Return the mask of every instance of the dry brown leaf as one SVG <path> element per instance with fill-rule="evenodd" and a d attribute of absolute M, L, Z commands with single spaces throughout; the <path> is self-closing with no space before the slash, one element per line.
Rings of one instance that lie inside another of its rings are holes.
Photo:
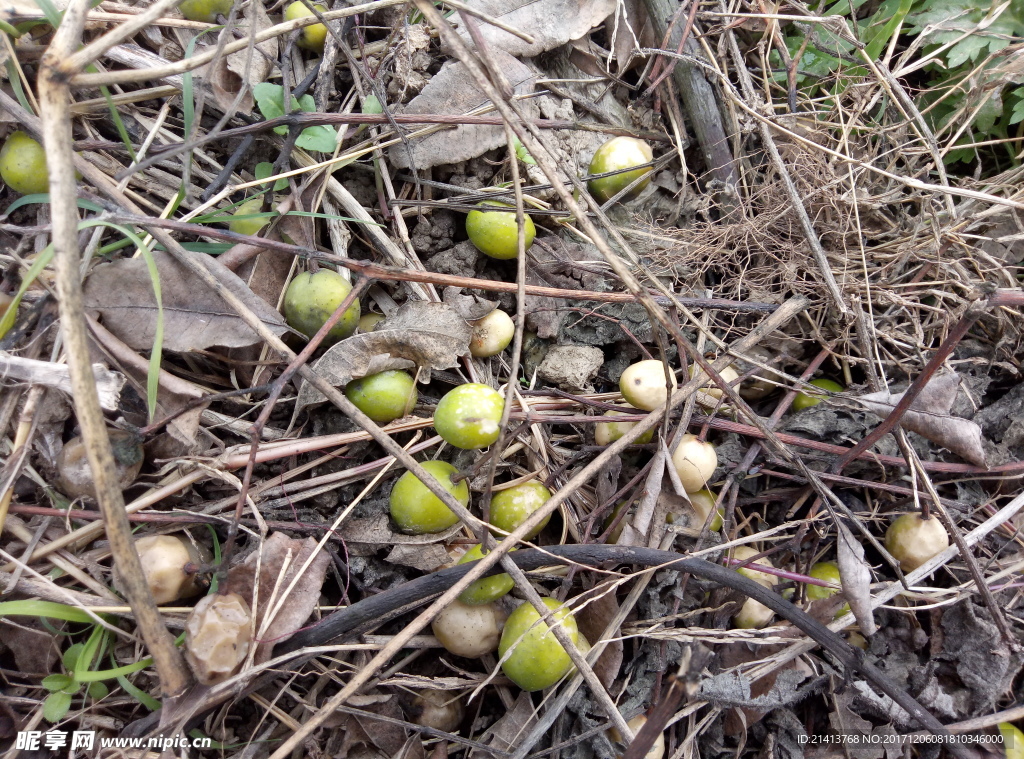
<path fill-rule="evenodd" d="M 616 0 L 473 0 L 473 8 L 531 36 L 535 42 L 529 43 L 514 35 L 478 19 L 476 21 L 484 40 L 492 50 L 499 49 L 514 55 L 531 57 L 560 46 L 583 36 L 611 15 L 616 9 Z M 460 33 L 469 41 L 469 37 L 464 24 L 460 24 Z"/>
<path fill-rule="evenodd" d="M 482 318 L 493 311 L 498 307 L 498 302 L 485 299 L 477 295 L 467 294 L 462 294 L 462 288 L 452 286 L 444 288 L 442 295 L 442 301 L 453 308 L 463 318 L 467 321 L 474 321 Z"/>
<path fill-rule="evenodd" d="M 600 588 L 601 594 L 587 601 L 575 615 L 580 631 L 592 645 L 599 639 L 609 621 L 619 613 L 619 606 L 615 597 L 614 589 L 606 587 Z M 621 667 L 623 659 L 623 643 L 618 637 L 618 628 L 611 633 L 613 639 L 607 644 L 602 653 L 592 667 L 599 680 L 607 689 L 611 689 Z"/>
<path fill-rule="evenodd" d="M 871 580 L 871 572 L 866 560 L 863 546 L 842 522 L 836 521 L 838 536 L 837 545 L 837 560 L 844 595 L 857 620 L 863 635 L 872 636 L 878 630 L 873 617 L 870 588 Z"/>
<path fill-rule="evenodd" d="M 388 563 L 412 567 L 424 572 L 433 572 L 451 562 L 451 557 L 442 545 L 438 543 L 429 545 L 415 544 L 400 544 L 393 547 L 387 558 Z"/>
<path fill-rule="evenodd" d="M 446 129 L 391 148 L 389 155 L 393 164 L 400 169 L 408 169 L 410 158 L 418 169 L 422 169 L 469 160 L 506 144 L 504 129 L 500 126 L 478 125 L 461 125 L 453 129 Z M 430 81 L 402 112 L 406 114 L 444 114 L 462 116 L 491 102 L 474 83 L 472 77 L 461 62 L 448 62 Z M 525 95 L 533 92 L 537 74 L 524 64 L 498 49 L 490 51 L 517 95 Z M 521 101 L 520 106 L 528 118 L 536 118 L 539 107 L 531 100 Z"/>
<path fill-rule="evenodd" d="M 606 22 L 606 27 L 611 27 L 611 34 L 613 38 L 612 52 L 617 65 L 617 70 L 620 75 L 637 64 L 640 59 L 630 64 L 630 56 L 635 49 L 656 47 L 658 43 L 643 0 L 623 0 L 613 17 Z"/>
<path fill-rule="evenodd" d="M 387 514 L 381 513 L 371 516 L 347 520 L 343 528 L 345 540 L 349 543 L 370 545 L 378 548 L 402 545 L 414 546 L 420 549 L 430 544 L 444 542 L 462 529 L 461 522 L 442 532 L 419 535 L 407 535 L 393 531 Z"/>
<path fill-rule="evenodd" d="M 449 305 L 410 300 L 379 325 L 373 332 L 354 335 L 334 345 L 312 366 L 319 375 L 335 386 L 343 386 L 352 380 L 389 370 L 421 368 L 427 371 L 419 378 L 425 382 L 430 369 L 446 369 L 458 365 L 458 357 L 469 352 L 469 342 L 472 332 L 468 323 Z M 297 400 L 293 419 L 307 406 L 325 400 L 323 395 L 308 383 L 302 382 Z"/>
<path fill-rule="evenodd" d="M 246 49 L 217 59 L 211 66 L 207 74 L 215 99 L 221 108 L 227 110 L 235 106 L 235 99 L 239 92 L 244 92 L 237 106 L 238 111 L 248 114 L 252 112 L 254 102 L 252 87 L 266 80 L 278 56 L 278 37 L 272 37 L 250 50 Z M 253 33 L 257 34 L 274 25 L 262 3 L 250 3 L 246 7 L 254 16 Z M 250 33 L 249 18 L 240 18 L 236 30 L 238 39 L 247 38 Z"/>
<path fill-rule="evenodd" d="M 405 719 L 397 698 L 393 696 L 386 697 L 375 697 L 362 703 L 349 701 L 351 705 L 367 713 L 365 716 L 348 713 L 342 715 L 336 730 L 341 730 L 345 733 L 342 745 L 337 756 L 344 757 L 365 755 L 356 748 L 363 747 L 379 749 L 387 757 L 398 756 L 407 741 L 405 728 L 393 722 L 374 719 L 373 715 L 378 715 L 398 721 Z M 370 756 L 379 756 L 378 752 L 373 752 Z"/>
<path fill-rule="evenodd" d="M 924 388 L 900 421 L 903 428 L 912 431 L 945 448 L 976 466 L 987 467 L 981 427 L 973 421 L 950 415 L 960 384 L 960 377 L 953 372 L 934 376 Z M 902 399 L 904 392 L 893 394 L 883 391 L 854 398 L 869 409 L 872 413 L 885 418 Z"/>
<path fill-rule="evenodd" d="M 535 710 L 529 693 L 520 692 L 512 709 L 507 711 L 498 721 L 487 730 L 480 741 L 502 752 L 511 752 L 517 748 L 521 740 L 534 725 L 536 721 Z M 486 759 L 493 756 L 490 752 L 484 752 L 474 748 L 469 755 L 472 759 Z"/>
<path fill-rule="evenodd" d="M 153 254 L 159 272 L 164 316 L 164 350 L 179 352 L 199 351 L 213 346 L 240 347 L 259 343 L 259 337 L 228 305 L 218 294 L 199 281 L 169 254 L 155 250 Z M 123 259 L 96 267 L 84 283 L 84 297 L 86 310 L 99 317 L 106 328 L 134 350 L 152 350 L 157 321 L 157 307 L 146 261 L 140 258 Z M 187 253 L 210 271 L 222 285 L 256 314 L 271 331 L 279 336 L 289 329 L 280 314 L 251 291 L 240 278 L 206 255 Z"/>
<path fill-rule="evenodd" d="M 221 592 L 238 594 L 248 601 L 255 612 L 257 632 L 260 638 L 255 657 L 257 665 L 269 659 L 274 645 L 287 639 L 305 624 L 316 608 L 331 557 L 324 551 L 318 552 L 289 593 L 290 586 L 318 544 L 313 538 L 293 539 L 280 532 L 271 534 L 263 544 L 260 551 L 249 554 L 243 562 L 230 569 Z M 252 603 L 255 592 L 257 561 L 259 561 L 259 584 L 258 603 Z M 263 628 L 265 616 L 277 609 L 268 627 Z"/>

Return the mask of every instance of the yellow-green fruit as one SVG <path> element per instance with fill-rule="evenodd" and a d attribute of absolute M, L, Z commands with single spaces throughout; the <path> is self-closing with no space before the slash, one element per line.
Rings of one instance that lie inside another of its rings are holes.
<path fill-rule="evenodd" d="M 941 522 L 933 516 L 923 520 L 919 514 L 911 513 L 897 518 L 890 526 L 886 534 L 885 543 L 886 550 L 898 561 L 904 572 L 913 571 L 949 547 L 949 537 Z"/>
<path fill-rule="evenodd" d="M 10 188 L 22 194 L 45 193 L 49 191 L 46 153 L 41 144 L 22 131 L 16 131 L 9 136 L 0 150 L 0 177 Z"/>
<path fill-rule="evenodd" d="M 728 366 L 720 371 L 719 373 L 723 380 L 735 389 L 740 390 L 739 386 L 734 382 L 739 378 L 739 374 L 732 366 Z M 700 388 L 700 392 L 717 400 L 722 398 L 724 391 L 716 384 L 713 383 L 705 387 Z M 697 367 L 691 364 L 689 373 L 692 378 L 697 372 Z"/>
<path fill-rule="evenodd" d="M 451 445 L 466 450 L 484 448 L 495 442 L 499 436 L 501 418 L 504 408 L 504 398 L 489 386 L 476 383 L 468 383 L 457 387 L 447 393 L 438 404 L 434 416 L 434 426 L 440 436 Z"/>
<path fill-rule="evenodd" d="M 1003 740 L 1003 748 L 1005 753 L 1006 759 L 1024 759 L 1024 733 L 1011 723 L 1007 722 L 1002 722 L 997 725 Z"/>
<path fill-rule="evenodd" d="M 325 25 L 321 23 L 317 23 L 305 27 L 301 30 L 297 44 L 301 47 L 317 53 L 322 53 L 324 49 L 328 31 Z M 296 0 L 286 8 L 284 15 L 286 22 L 315 15 L 300 0 Z M 328 11 L 325 6 L 318 4 L 312 6 L 322 13 Z"/>
<path fill-rule="evenodd" d="M 351 381 L 346 386 L 344 391 L 347 398 L 365 414 L 378 424 L 385 424 L 408 415 L 416 404 L 418 395 L 413 378 L 404 371 L 390 370 Z"/>
<path fill-rule="evenodd" d="M 551 492 L 540 481 L 532 480 L 511 488 L 500 491 L 493 496 L 490 506 L 490 523 L 495 527 L 507 533 L 511 533 L 551 498 Z M 550 513 L 538 526 L 525 535 L 525 539 L 532 539 L 550 522 Z"/>
<path fill-rule="evenodd" d="M 459 522 L 458 517 L 411 472 L 407 471 L 395 483 L 390 496 L 390 512 L 393 519 L 403 532 L 414 534 L 436 533 L 444 530 Z M 440 461 L 427 461 L 421 465 L 430 474 L 463 506 L 468 505 L 470 496 L 468 484 L 465 480 L 455 483 L 451 478 L 457 471 L 453 465 Z"/>
<path fill-rule="evenodd" d="M 624 370 L 619 381 L 620 391 L 627 402 L 635 408 L 651 411 L 665 404 L 669 394 L 669 386 L 673 391 L 676 387 L 676 381 L 671 371 L 666 372 L 665 364 L 658 360 L 644 360 L 631 365 Z"/>
<path fill-rule="evenodd" d="M 834 562 L 826 561 L 814 564 L 809 571 L 809 577 L 838 585 L 841 585 L 841 577 L 838 565 Z M 806 589 L 807 599 L 812 600 L 826 599 L 838 593 L 840 589 L 808 584 Z"/>
<path fill-rule="evenodd" d="M 821 402 L 826 396 L 822 394 L 811 392 L 810 393 L 804 392 L 799 393 L 795 398 L 792 404 L 792 410 L 799 411 L 814 406 Z M 835 393 L 843 392 L 846 389 L 841 385 L 833 380 L 821 378 L 812 380 L 809 384 L 827 391 Z"/>
<path fill-rule="evenodd" d="M 530 603 L 523 603 L 509 617 L 503 630 L 498 651 L 503 660 L 501 666 L 504 674 L 526 692 L 541 690 L 557 683 L 571 668 L 572 661 L 551 630 Z M 553 598 L 543 598 L 543 602 L 553 612 L 554 622 L 566 632 L 573 644 L 577 644 L 579 632 L 576 621 L 568 608 Z"/>
<path fill-rule="evenodd" d="M 715 505 L 717 501 L 717 495 L 708 489 L 702 489 L 693 493 L 687 493 L 697 518 L 695 526 L 702 527 L 707 521 L 710 514 L 714 509 L 716 514 L 711 519 L 708 529 L 715 532 L 722 528 L 722 515 L 723 511 L 721 508 L 715 509 Z"/>
<path fill-rule="evenodd" d="M 68 441 L 61 450 L 56 461 L 58 489 L 70 498 L 96 497 L 94 479 L 87 457 L 85 441 L 79 436 Z M 112 430 L 108 433 L 113 453 L 118 486 L 123 490 L 131 486 L 140 472 L 144 462 L 144 450 L 138 437 L 131 432 L 120 430 Z"/>
<path fill-rule="evenodd" d="M 234 233 L 246 235 L 255 235 L 267 225 L 271 219 L 267 216 L 255 216 L 262 213 L 263 198 L 254 198 L 241 203 L 234 213 L 233 218 L 229 223 L 229 230 Z M 249 218 L 237 218 L 239 217 L 251 217 Z"/>
<path fill-rule="evenodd" d="M 383 314 L 372 313 L 368 313 L 361 316 L 358 323 L 359 331 L 364 333 L 374 331 L 377 325 L 386 318 Z"/>
<path fill-rule="evenodd" d="M 227 17 L 233 5 L 233 0 L 183 0 L 179 6 L 180 11 L 186 19 L 208 23 L 217 23 L 218 15 Z"/>
<path fill-rule="evenodd" d="M 514 581 L 506 572 L 476 581 L 467 588 L 458 598 L 464 603 L 470 605 L 479 605 L 493 602 L 505 595 L 514 587 Z M 461 557 L 458 564 L 468 563 L 482 559 L 485 555 L 481 545 L 477 544 L 471 548 Z"/>
<path fill-rule="evenodd" d="M 637 138 L 620 136 L 612 139 L 602 145 L 596 152 L 589 166 L 589 174 L 594 175 L 640 166 L 653 160 L 653 151 L 647 143 Z M 590 193 L 601 203 L 605 203 L 637 179 L 648 175 L 652 172 L 652 167 L 645 167 L 602 178 L 589 180 Z M 635 197 L 648 185 L 650 180 L 649 176 L 632 189 L 622 200 L 628 200 Z"/>
<path fill-rule="evenodd" d="M 518 254 L 518 233 L 517 214 L 513 212 L 472 210 L 467 216 L 466 229 L 469 238 L 476 248 L 489 257 L 504 260 L 516 258 Z M 525 239 L 523 248 L 528 249 L 533 243 L 536 233 L 535 226 L 529 214 L 524 214 Z M 507 204 L 494 201 L 485 201 L 479 206 L 500 206 L 511 207 Z"/>
<path fill-rule="evenodd" d="M 603 446 L 619 440 L 637 424 L 633 422 L 621 422 L 609 421 L 598 423 L 595 427 L 595 444 Z M 635 440 L 634 444 L 647 444 L 653 440 L 654 430 L 652 429 L 644 433 Z M 628 415 L 630 411 L 618 411 L 610 410 L 603 414 L 605 418 Z"/>
<path fill-rule="evenodd" d="M 135 539 L 135 547 L 140 559 L 143 575 L 156 603 L 163 604 L 171 603 L 180 599 L 198 595 L 202 589 L 198 584 L 196 570 L 205 561 L 198 548 L 185 538 L 173 535 L 149 535 Z M 123 580 L 119 578 L 119 581 L 123 588 Z"/>
<path fill-rule="evenodd" d="M 351 283 L 336 271 L 321 268 L 317 273 L 304 272 L 297 275 L 290 284 L 286 292 L 283 307 L 284 316 L 290 326 L 308 337 L 314 336 L 340 305 L 352 289 Z M 323 340 L 322 347 L 328 347 L 353 334 L 358 324 L 360 316 L 360 303 L 356 298 Z"/>
<path fill-rule="evenodd" d="M 767 557 L 762 557 L 751 563 L 736 569 L 739 573 L 766 587 L 773 587 L 778 583 L 778 579 L 775 575 L 755 570 L 750 567 L 758 566 L 775 567 Z M 744 563 L 761 552 L 756 549 L 746 545 L 734 547 L 731 552 L 731 558 Z"/>

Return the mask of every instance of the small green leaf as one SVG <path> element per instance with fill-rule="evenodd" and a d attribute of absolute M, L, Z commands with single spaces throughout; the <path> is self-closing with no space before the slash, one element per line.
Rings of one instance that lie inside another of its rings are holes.
<path fill-rule="evenodd" d="M 269 162 L 262 162 L 257 164 L 254 170 L 254 175 L 257 180 L 263 180 L 273 175 L 273 164 Z M 279 192 L 288 188 L 288 179 L 280 179 L 275 182 L 273 189 L 274 192 Z"/>
<path fill-rule="evenodd" d="M 65 717 L 70 709 L 72 700 L 72 695 L 64 692 L 56 692 L 50 694 L 45 700 L 43 706 L 43 715 L 46 720 L 51 723 L 56 723 Z"/>
<path fill-rule="evenodd" d="M 383 110 L 382 106 L 377 96 L 373 94 L 369 94 L 363 99 L 361 111 L 365 114 L 381 114 Z"/>
<path fill-rule="evenodd" d="M 320 125 L 305 128 L 296 140 L 296 145 L 301 148 L 312 151 L 316 151 L 324 153 L 332 153 L 335 149 L 337 142 L 337 133 L 333 127 L 326 125 Z"/>
<path fill-rule="evenodd" d="M 62 658 L 62 662 L 66 670 L 73 673 L 78 665 L 80 657 L 85 648 L 85 643 L 75 643 L 68 648 L 64 653 Z"/>
<path fill-rule="evenodd" d="M 53 692 L 64 690 L 73 684 L 73 680 L 70 676 L 62 674 L 54 674 L 48 676 L 42 680 L 41 685 L 47 690 Z"/>
<path fill-rule="evenodd" d="M 284 115 L 283 96 L 283 87 L 279 85 L 263 82 L 253 86 L 253 96 L 261 113 L 267 120 L 279 117 Z"/>
<path fill-rule="evenodd" d="M 87 691 L 90 698 L 94 700 L 99 700 L 105 698 L 109 693 L 109 688 L 102 682 L 97 681 L 90 684 Z"/>

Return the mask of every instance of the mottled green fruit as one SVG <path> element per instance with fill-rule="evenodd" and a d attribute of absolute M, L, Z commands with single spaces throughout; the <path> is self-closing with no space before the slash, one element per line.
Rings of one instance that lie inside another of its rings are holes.
<path fill-rule="evenodd" d="M 301 30 L 297 44 L 303 48 L 318 53 L 323 53 L 328 32 L 326 26 L 320 22 L 305 27 Z M 290 21 L 315 15 L 300 0 L 296 0 L 287 7 L 284 14 L 285 21 Z M 312 6 L 322 13 L 327 12 L 327 8 L 319 3 Z"/>
<path fill-rule="evenodd" d="M 618 440 L 637 425 L 633 422 L 623 422 L 609 421 L 598 423 L 595 427 L 595 443 L 602 446 L 607 445 Z M 654 431 L 652 428 L 635 439 L 634 444 L 647 444 L 653 440 Z M 627 411 L 619 411 L 609 410 L 603 415 L 606 418 L 631 414 Z"/>
<path fill-rule="evenodd" d="M 1024 759 L 1024 733 L 1011 723 L 1007 722 L 999 722 L 998 727 L 999 731 L 1003 739 L 1003 748 L 1005 753 L 1006 759 Z"/>
<path fill-rule="evenodd" d="M 315 273 L 302 272 L 293 279 L 286 292 L 283 307 L 284 316 L 290 326 L 308 337 L 314 336 L 340 305 L 352 288 L 351 283 L 338 273 L 328 269 L 322 269 Z M 360 316 L 360 304 L 356 299 L 322 342 L 322 347 L 328 347 L 353 334 L 358 324 Z"/>
<path fill-rule="evenodd" d="M 496 441 L 500 432 L 500 422 L 504 406 L 504 398 L 489 386 L 475 383 L 468 383 L 452 389 L 439 402 L 434 415 L 434 426 L 440 436 L 448 443 L 458 448 L 470 450 L 487 447 Z"/>
<path fill-rule="evenodd" d="M 793 411 L 799 411 L 816 405 L 827 396 L 812 391 L 808 393 L 802 392 L 797 395 L 792 404 Z M 809 384 L 827 391 L 837 393 L 846 390 L 842 385 L 830 379 L 820 378 L 811 381 Z"/>
<path fill-rule="evenodd" d="M 48 193 L 48 174 L 46 154 L 41 144 L 22 131 L 16 131 L 9 136 L 0 150 L 0 176 L 10 188 L 22 194 Z"/>
<path fill-rule="evenodd" d="M 378 424 L 386 424 L 409 414 L 417 401 L 418 395 L 413 378 L 404 371 L 393 370 L 383 372 L 349 382 L 344 391 L 347 398 L 358 408 Z"/>
<path fill-rule="evenodd" d="M 557 683 L 571 668 L 572 661 L 551 630 L 530 603 L 523 603 L 510 615 L 505 625 L 499 645 L 499 654 L 503 659 L 501 666 L 504 674 L 526 692 L 541 690 Z M 567 607 L 552 598 L 543 598 L 543 602 L 553 612 L 554 622 L 565 630 L 573 644 L 577 644 L 579 632 L 575 619 Z"/>
<path fill-rule="evenodd" d="M 505 595 L 514 587 L 514 581 L 506 572 L 476 581 L 467 588 L 458 598 L 464 603 L 470 605 L 480 605 L 493 602 Z M 469 549 L 457 563 L 462 564 L 480 560 L 486 555 L 483 551 L 482 546 L 478 544 Z"/>
<path fill-rule="evenodd" d="M 639 139 L 620 135 L 604 143 L 596 152 L 589 166 L 589 174 L 594 175 L 627 169 L 653 161 L 653 151 L 647 143 Z M 601 203 L 605 203 L 636 180 L 647 175 L 623 200 L 634 198 L 649 184 L 652 167 L 645 167 L 597 179 L 592 179 L 589 183 L 590 193 Z"/>
<path fill-rule="evenodd" d="M 411 472 L 406 471 L 395 484 L 390 495 L 390 512 L 393 519 L 402 531 L 411 534 L 423 534 L 440 532 L 459 522 L 458 517 Z M 468 505 L 470 496 L 468 484 L 465 480 L 455 483 L 451 478 L 457 471 L 453 465 L 440 461 L 429 461 L 422 464 L 423 468 L 437 480 L 445 490 L 464 506 Z"/>
<path fill-rule="evenodd" d="M 703 526 L 707 520 L 709 515 L 715 509 L 715 505 L 717 501 L 717 495 L 713 492 L 705 488 L 688 494 L 691 504 L 694 509 L 697 519 L 697 526 Z M 710 531 L 716 532 L 721 529 L 723 523 L 722 518 L 723 510 L 720 506 L 715 512 L 708 527 Z"/>
<path fill-rule="evenodd" d="M 179 6 L 180 11 L 185 18 L 190 20 L 208 23 L 216 23 L 218 15 L 227 17 L 233 5 L 233 0 L 183 0 Z"/>
<path fill-rule="evenodd" d="M 476 248 L 489 257 L 502 260 L 513 259 L 518 256 L 518 233 L 517 214 L 513 212 L 489 211 L 472 210 L 467 216 L 466 229 L 469 238 Z M 536 233 L 535 226 L 529 214 L 524 214 L 525 230 L 524 246 L 527 250 L 533 243 Z M 481 206 L 510 206 L 496 201 L 484 201 Z"/>
<path fill-rule="evenodd" d="M 490 523 L 500 530 L 510 534 L 551 498 L 551 492 L 540 481 L 532 480 L 511 488 L 500 491 L 493 496 L 490 505 Z M 525 535 L 525 539 L 531 539 L 540 533 L 550 520 L 550 513 L 538 526 Z"/>
<path fill-rule="evenodd" d="M 838 585 L 841 585 L 841 576 L 838 566 L 835 562 L 825 561 L 814 564 L 809 571 L 809 577 Z M 809 600 L 817 600 L 829 598 L 839 592 L 839 589 L 808 584 L 806 591 Z"/>
<path fill-rule="evenodd" d="M 270 218 L 266 216 L 255 216 L 262 213 L 263 198 L 254 198 L 241 203 L 233 214 L 233 218 L 229 223 L 229 230 L 234 233 L 246 235 L 255 235 L 269 224 Z M 249 218 L 238 218 L 240 217 L 251 217 Z"/>

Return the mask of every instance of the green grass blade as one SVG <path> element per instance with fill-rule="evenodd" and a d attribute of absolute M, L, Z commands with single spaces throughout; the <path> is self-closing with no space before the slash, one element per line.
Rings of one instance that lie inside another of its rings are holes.
<path fill-rule="evenodd" d="M 116 677 L 118 683 L 127 693 L 138 701 L 144 706 L 151 711 L 156 711 L 163 707 L 161 702 L 155 699 L 147 693 L 128 681 L 126 677 L 121 675 Z"/>
<path fill-rule="evenodd" d="M 93 617 L 83 610 L 60 603 L 38 600 L 17 600 L 15 601 L 0 602 L 0 616 L 21 616 L 44 617 L 72 622 L 94 623 Z"/>
<path fill-rule="evenodd" d="M 54 255 L 54 250 L 51 244 L 41 251 L 25 276 L 12 302 L 0 320 L 0 339 L 4 336 L 14 324 L 18 307 L 24 294 L 39 275 L 52 260 Z"/>

